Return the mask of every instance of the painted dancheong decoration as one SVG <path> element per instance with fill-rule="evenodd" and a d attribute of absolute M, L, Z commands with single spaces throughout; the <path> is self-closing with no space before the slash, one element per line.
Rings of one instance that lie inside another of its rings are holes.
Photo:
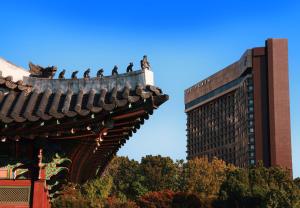
<path fill-rule="evenodd" d="M 110 161 L 117 152 L 159 106 L 168 100 L 168 95 L 164 94 L 161 89 L 155 86 L 153 74 L 146 55 L 140 62 L 141 70 L 134 70 L 134 65 L 131 61 L 125 69 L 126 73 L 121 73 L 121 69 L 116 65 L 110 70 L 99 69 L 94 71 L 88 67 L 80 78 L 78 70 L 69 71 L 65 69 L 58 70 L 56 66 L 43 67 L 29 62 L 29 71 L 16 66 L 0 58 L 0 207 L 35 207 L 42 208 L 51 206 L 50 201 L 59 195 L 63 185 L 69 182 L 82 183 L 93 177 L 101 175 Z M 91 75 L 95 73 L 95 78 Z"/>

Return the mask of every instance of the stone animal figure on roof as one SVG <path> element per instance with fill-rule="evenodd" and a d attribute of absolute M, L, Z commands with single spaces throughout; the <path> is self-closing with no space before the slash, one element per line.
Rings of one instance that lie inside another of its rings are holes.
<path fill-rule="evenodd" d="M 97 76 L 98 78 L 102 78 L 103 76 L 104 71 L 103 68 L 99 69 L 97 72 Z"/>
<path fill-rule="evenodd" d="M 133 71 L 133 63 L 131 61 L 128 66 L 126 71 L 128 72 L 126 73 L 131 72 Z"/>
<path fill-rule="evenodd" d="M 118 66 L 117 68 L 116 64 L 112 70 L 112 75 L 118 75 Z"/>
<path fill-rule="evenodd" d="M 60 79 L 64 79 L 65 77 L 64 78 L 66 70 L 64 69 L 61 73 L 60 71 L 58 78 Z"/>
<path fill-rule="evenodd" d="M 147 59 L 147 57 L 148 56 L 144 55 L 142 60 L 141 61 L 141 66 L 142 70 L 147 70 L 145 69 L 150 70 L 150 64 Z"/>
<path fill-rule="evenodd" d="M 77 75 L 78 71 L 73 71 L 75 72 L 72 72 L 71 78 L 73 79 L 77 79 Z"/>
<path fill-rule="evenodd" d="M 84 73 L 84 78 L 90 78 L 89 72 L 90 74 L 90 68 L 88 68 Z"/>
<path fill-rule="evenodd" d="M 52 79 L 54 76 L 57 70 L 57 67 L 54 66 L 42 67 L 38 65 L 36 65 L 31 62 L 29 62 L 29 68 L 30 68 L 29 72 L 31 77 L 48 78 Z"/>

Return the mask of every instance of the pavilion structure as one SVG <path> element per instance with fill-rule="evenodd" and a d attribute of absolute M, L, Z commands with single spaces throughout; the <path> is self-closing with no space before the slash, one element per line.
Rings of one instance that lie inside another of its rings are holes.
<path fill-rule="evenodd" d="M 154 86 L 153 73 L 145 57 L 141 62 L 141 70 L 133 71 L 131 62 L 126 74 L 118 74 L 116 66 L 111 76 L 103 76 L 103 70 L 98 72 L 96 77 L 89 77 L 89 70 L 84 73 L 84 78 L 77 78 L 75 71 L 70 79 L 64 78 L 64 71 L 60 73 L 59 78 L 53 78 L 57 67 L 48 67 L 44 68 L 30 63 L 28 71 L 12 64 L 0 58 L 0 207 L 11 208 L 15 207 L 22 208 L 43 208 L 51 206 L 51 200 L 60 194 L 63 184 L 69 182 L 82 183 L 89 179 L 101 174 L 115 154 L 161 104 L 168 100 L 168 95 L 164 94 L 160 88 Z"/>

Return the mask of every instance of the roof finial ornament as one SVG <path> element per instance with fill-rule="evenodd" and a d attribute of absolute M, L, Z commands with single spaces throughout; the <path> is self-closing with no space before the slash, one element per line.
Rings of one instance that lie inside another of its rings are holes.
<path fill-rule="evenodd" d="M 88 78 L 86 79 L 90 78 L 89 72 L 90 74 L 90 68 L 88 68 L 84 73 L 84 78 Z"/>
<path fill-rule="evenodd" d="M 29 71 L 31 77 L 47 78 L 52 79 L 54 76 L 57 70 L 57 67 L 53 66 L 49 67 L 42 67 L 38 65 L 36 65 L 31 62 L 29 62 L 29 66 L 30 70 Z"/>
<path fill-rule="evenodd" d="M 58 79 L 59 78 L 60 79 L 64 79 L 66 77 L 64 77 L 66 70 L 64 68 L 63 71 L 59 73 Z"/>
<path fill-rule="evenodd" d="M 118 68 L 116 64 L 112 70 L 112 75 L 118 75 Z"/>
<path fill-rule="evenodd" d="M 131 61 L 128 66 L 126 71 L 128 72 L 126 73 L 131 72 L 133 71 L 133 63 Z"/>
<path fill-rule="evenodd" d="M 73 79 L 77 79 L 77 75 L 78 71 L 77 70 L 73 72 L 72 73 L 71 78 Z"/>
<path fill-rule="evenodd" d="M 97 72 L 97 76 L 98 78 L 102 78 L 103 76 L 104 71 L 103 68 L 99 69 Z"/>
<path fill-rule="evenodd" d="M 43 179 L 41 180 L 45 180 L 45 172 L 44 167 L 45 169 L 45 164 L 42 162 L 43 158 L 43 149 L 39 149 L 38 160 L 39 173 L 38 178 L 39 180 Z"/>
<path fill-rule="evenodd" d="M 142 70 L 150 70 L 151 66 L 150 68 L 150 64 L 147 59 L 147 55 L 144 55 L 142 60 L 141 61 L 141 66 Z"/>

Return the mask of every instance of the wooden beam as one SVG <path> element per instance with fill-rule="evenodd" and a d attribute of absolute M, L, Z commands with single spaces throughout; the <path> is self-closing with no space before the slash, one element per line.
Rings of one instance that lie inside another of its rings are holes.
<path fill-rule="evenodd" d="M 108 134 L 111 133 L 118 132 L 122 132 L 127 131 L 133 129 L 129 127 L 122 127 L 120 128 L 116 128 L 110 129 L 108 130 Z"/>
<path fill-rule="evenodd" d="M 133 126 L 138 123 L 140 122 L 136 120 L 133 121 L 131 121 L 116 123 L 114 123 L 114 127 L 129 127 Z"/>
<path fill-rule="evenodd" d="M 112 119 L 115 120 L 119 120 L 126 119 L 126 118 L 139 116 L 146 113 L 147 112 L 143 109 L 141 110 L 136 111 L 121 115 L 117 116 L 113 116 Z"/>
<path fill-rule="evenodd" d="M 108 113 L 105 114 L 98 114 L 95 118 L 91 118 L 90 115 L 85 117 L 78 120 L 73 120 L 78 118 L 79 117 L 75 117 L 71 118 L 67 117 L 61 119 L 58 119 L 52 118 L 51 120 L 47 121 L 40 120 L 35 122 L 24 122 L 24 124 L 26 124 L 26 127 L 18 129 L 17 132 L 15 129 L 11 128 L 3 128 L 1 134 L 4 134 L 8 136 L 13 135 L 24 135 L 24 132 L 28 132 L 28 136 L 30 134 L 38 135 L 44 132 L 57 131 L 64 131 L 67 129 L 71 129 L 75 127 L 80 127 L 93 124 L 98 123 L 103 120 Z M 40 125 L 42 122 L 46 123 L 42 126 Z M 55 123 L 59 120 L 60 124 Z M 51 122 L 53 124 L 48 124 Z M 27 126 L 28 124 L 29 126 L 28 128 Z"/>
<path fill-rule="evenodd" d="M 78 139 L 83 138 L 90 137 L 94 136 L 96 139 L 97 135 L 96 134 L 90 133 L 89 134 L 75 135 L 63 136 L 51 137 L 47 138 L 52 140 L 56 139 L 54 140 L 70 139 Z"/>

